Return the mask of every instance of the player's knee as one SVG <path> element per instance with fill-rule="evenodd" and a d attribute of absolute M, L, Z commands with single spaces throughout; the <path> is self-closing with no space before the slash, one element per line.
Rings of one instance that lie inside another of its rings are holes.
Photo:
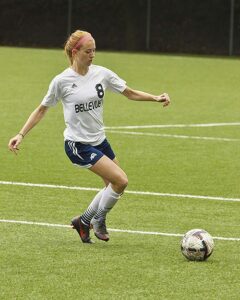
<path fill-rule="evenodd" d="M 128 179 L 126 174 L 125 176 L 123 176 L 121 183 L 121 187 L 122 185 L 123 190 L 127 187 L 128 183 Z"/>
<path fill-rule="evenodd" d="M 112 184 L 114 186 L 114 190 L 119 193 L 122 193 L 124 191 L 128 184 L 128 179 L 126 175 L 127 174 L 122 174 L 117 177 L 119 178 L 116 178 Z"/>
<path fill-rule="evenodd" d="M 119 188 L 121 191 L 122 192 L 125 190 L 128 184 L 128 179 L 126 174 L 125 174 L 123 175 L 119 178 L 119 179 L 117 184 Z"/>

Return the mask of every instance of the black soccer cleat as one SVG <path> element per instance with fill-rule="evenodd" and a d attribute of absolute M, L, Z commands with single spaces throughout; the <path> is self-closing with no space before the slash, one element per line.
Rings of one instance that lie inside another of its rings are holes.
<path fill-rule="evenodd" d="M 81 217 L 77 216 L 78 217 L 73 218 L 71 222 L 71 224 L 72 228 L 76 230 L 78 233 L 83 243 L 91 243 L 89 244 L 95 243 L 91 240 L 90 235 L 90 227 L 86 225 L 82 222 Z"/>

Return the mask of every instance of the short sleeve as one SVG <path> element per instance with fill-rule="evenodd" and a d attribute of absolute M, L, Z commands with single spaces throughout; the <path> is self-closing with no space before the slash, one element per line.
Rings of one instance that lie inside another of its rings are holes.
<path fill-rule="evenodd" d="M 110 70 L 106 69 L 107 73 L 106 84 L 108 89 L 114 92 L 119 93 L 119 92 L 121 93 L 125 90 L 127 86 L 126 85 L 126 81 L 125 81 L 122 79 L 116 74 Z"/>
<path fill-rule="evenodd" d="M 56 76 L 51 82 L 49 86 L 48 92 L 47 93 L 43 99 L 41 104 L 48 107 L 51 106 L 55 106 L 60 99 L 60 91 L 58 82 Z"/>

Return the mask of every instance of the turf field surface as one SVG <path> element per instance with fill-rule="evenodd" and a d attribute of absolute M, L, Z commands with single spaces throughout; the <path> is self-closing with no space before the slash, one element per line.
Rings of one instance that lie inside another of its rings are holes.
<path fill-rule="evenodd" d="M 104 114 L 107 136 L 116 153 L 122 167 L 128 175 L 129 185 L 126 193 L 108 217 L 111 239 L 107 244 L 97 240 L 94 245 L 82 245 L 77 235 L 69 226 L 71 218 L 84 210 L 102 184 L 101 180 L 86 170 L 80 170 L 73 167 L 64 153 L 62 132 L 64 127 L 61 104 L 49 111 L 43 121 L 26 136 L 17 157 L 9 152 L 6 146 L 10 137 L 17 133 L 30 113 L 40 102 L 47 90 L 50 80 L 68 66 L 62 50 L 4 48 L 0 49 L 2 77 L 1 86 L 0 177 L 1 284 L 0 299 L 70 299 L 74 297 L 92 299 L 191 299 L 197 297 L 201 299 L 239 299 L 239 206 L 240 193 L 239 182 L 240 175 L 239 86 L 239 71 L 240 63 L 238 59 L 98 52 L 94 63 L 110 68 L 126 81 L 130 87 L 158 94 L 168 91 L 172 100 L 172 105 L 166 109 L 155 103 L 142 103 L 130 101 L 119 95 L 107 93 L 104 106 Z M 180 252 L 181 235 L 193 228 L 204 228 L 215 237 L 215 249 L 208 261 L 202 263 L 188 262 Z M 85 189 L 71 189 L 71 187 L 82 187 Z"/>

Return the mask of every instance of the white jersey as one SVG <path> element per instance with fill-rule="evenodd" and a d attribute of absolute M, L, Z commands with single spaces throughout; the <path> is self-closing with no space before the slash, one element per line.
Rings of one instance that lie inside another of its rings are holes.
<path fill-rule="evenodd" d="M 64 116 L 66 127 L 64 134 L 64 139 L 87 144 L 95 146 L 101 143 L 105 138 L 103 119 L 103 101 L 105 89 L 108 89 L 114 92 L 123 92 L 126 88 L 126 82 L 120 78 L 113 72 L 103 67 L 95 65 L 91 65 L 86 75 L 83 76 L 74 71 L 72 68 L 68 68 L 54 78 L 50 84 L 49 89 L 41 104 L 48 107 L 56 105 L 59 100 L 62 101 Z"/>

